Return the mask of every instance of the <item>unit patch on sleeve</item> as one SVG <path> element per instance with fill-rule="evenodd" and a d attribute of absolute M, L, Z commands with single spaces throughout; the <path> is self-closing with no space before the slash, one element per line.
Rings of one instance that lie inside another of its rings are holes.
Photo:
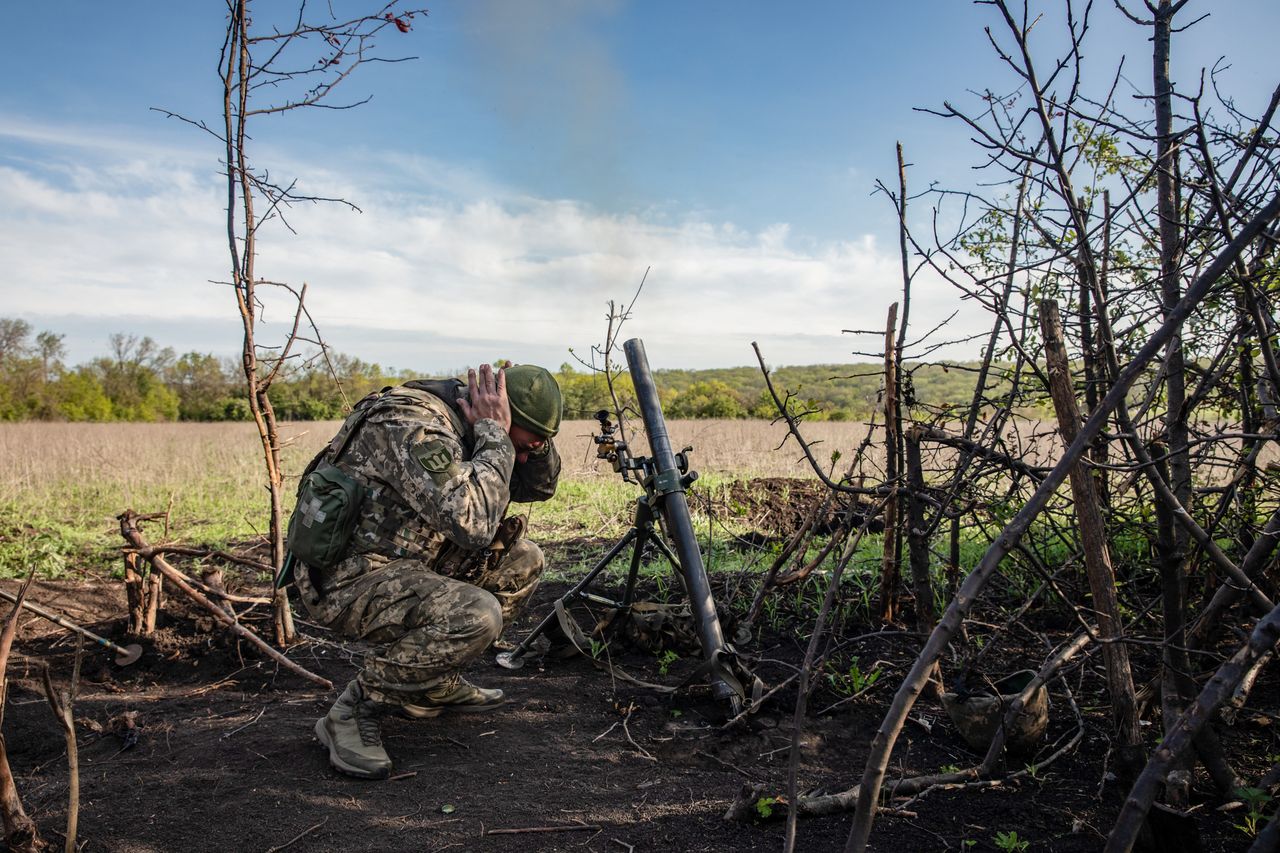
<path fill-rule="evenodd" d="M 445 443 L 437 440 L 416 448 L 412 451 L 413 455 L 425 470 L 433 474 L 440 474 L 446 472 L 453 463 L 453 454 Z"/>

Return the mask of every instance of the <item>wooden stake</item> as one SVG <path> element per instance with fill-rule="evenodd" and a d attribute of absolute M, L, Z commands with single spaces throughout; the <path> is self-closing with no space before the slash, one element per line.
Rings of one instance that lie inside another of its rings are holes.
<path fill-rule="evenodd" d="M 240 624 L 231 616 L 188 583 L 183 575 L 167 563 L 162 556 L 156 555 L 150 559 L 152 567 L 171 582 L 183 593 L 210 612 L 232 632 L 252 643 L 270 658 L 292 672 L 327 689 L 333 689 L 332 682 L 303 668 L 266 643 L 253 631 Z M 138 515 L 130 509 L 118 517 L 122 534 L 133 547 L 144 551 L 149 547 L 137 526 Z"/>
<path fill-rule="evenodd" d="M 899 570 L 898 551 L 896 545 L 898 538 L 898 432 L 899 420 L 895 331 L 897 324 L 898 302 L 890 306 L 886 325 L 884 367 L 885 395 L 884 399 L 886 468 L 885 477 L 889 495 L 884 507 L 884 523 L 882 572 L 879 599 L 879 616 L 882 624 L 893 623 L 898 606 Z"/>
<path fill-rule="evenodd" d="M 124 555 L 124 581 L 128 611 L 126 632 L 130 637 L 142 636 L 144 620 L 144 601 L 143 580 L 139 567 L 139 559 L 137 553 L 127 552 Z"/>
<path fill-rule="evenodd" d="M 1068 471 L 1094 609 L 1098 615 L 1098 632 L 1102 641 L 1115 728 L 1125 754 L 1121 756 L 1124 770 L 1136 775 L 1143 761 L 1136 696 L 1115 586 L 1115 579 L 1094 479 L 1084 465 L 1077 461 Z M 1079 434 L 1081 419 L 1070 370 L 1058 304 L 1052 300 L 1040 300 L 1040 317 L 1050 390 L 1057 415 L 1063 445 L 1070 446 Z"/>

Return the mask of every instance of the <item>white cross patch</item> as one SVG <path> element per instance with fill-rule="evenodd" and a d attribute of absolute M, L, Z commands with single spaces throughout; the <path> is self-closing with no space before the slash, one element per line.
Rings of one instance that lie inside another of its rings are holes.
<path fill-rule="evenodd" d="M 302 518 L 303 527 L 310 528 L 316 523 L 325 521 L 326 513 L 320 509 L 321 502 L 319 498 L 313 497 L 307 504 L 301 507 L 299 511 Z"/>

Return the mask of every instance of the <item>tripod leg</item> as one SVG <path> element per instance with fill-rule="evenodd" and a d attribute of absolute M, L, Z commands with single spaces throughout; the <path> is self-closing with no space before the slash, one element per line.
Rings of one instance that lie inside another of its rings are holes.
<path fill-rule="evenodd" d="M 586 588 L 627 546 L 637 539 L 641 533 L 633 526 L 601 559 L 583 578 L 561 597 L 560 601 L 567 603 L 576 599 Z M 497 656 L 497 661 L 500 666 L 510 669 L 520 669 L 523 665 L 523 659 L 529 652 L 536 638 L 543 635 L 558 620 L 554 611 L 539 623 L 537 627 L 509 652 L 503 652 Z"/>
<path fill-rule="evenodd" d="M 644 549 L 649 542 L 654 542 L 666 553 L 671 553 L 661 537 L 654 535 L 653 524 L 656 517 L 647 502 L 641 501 L 637 505 L 634 527 L 637 533 L 625 589 L 622 600 L 623 608 L 629 607 L 634 600 L 634 593 Z"/>
<path fill-rule="evenodd" d="M 645 546 L 650 541 L 661 541 L 652 534 L 651 522 L 652 516 L 647 514 L 647 508 L 642 505 L 643 509 L 637 511 L 637 535 L 635 539 L 626 582 L 622 598 L 618 601 L 608 622 L 602 629 L 602 639 L 611 639 L 622 619 L 628 616 L 634 599 L 639 570 Z"/>

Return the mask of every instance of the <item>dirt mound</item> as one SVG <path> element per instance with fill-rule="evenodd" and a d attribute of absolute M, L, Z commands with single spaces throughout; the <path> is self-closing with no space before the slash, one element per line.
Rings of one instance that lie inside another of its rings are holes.
<path fill-rule="evenodd" d="M 832 533 L 837 527 L 854 497 L 835 492 L 816 479 L 771 477 L 734 482 L 720 489 L 710 490 L 694 489 L 694 499 L 702 504 L 704 510 L 718 517 L 732 519 L 737 523 L 750 526 L 759 537 L 770 541 L 789 537 L 813 519 L 815 531 L 823 536 Z M 870 511 L 870 505 L 860 501 L 854 524 L 860 523 L 864 513 Z"/>

